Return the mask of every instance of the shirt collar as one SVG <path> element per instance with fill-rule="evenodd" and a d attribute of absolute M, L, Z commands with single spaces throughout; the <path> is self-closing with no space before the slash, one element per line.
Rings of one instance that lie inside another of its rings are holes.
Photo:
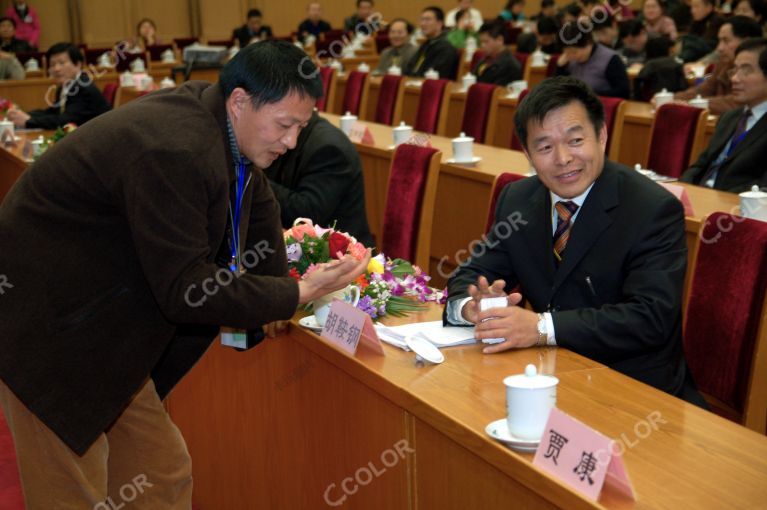
<path fill-rule="evenodd" d="M 767 101 L 763 101 L 765 102 L 760 103 L 754 107 L 750 108 L 754 121 L 758 121 L 767 111 Z"/>
<path fill-rule="evenodd" d="M 244 156 L 242 156 L 236 141 L 236 138 L 230 120 L 227 115 L 227 130 L 230 148 L 234 162 L 235 166 L 239 165 L 241 159 L 245 165 L 249 165 L 250 161 Z"/>
<path fill-rule="evenodd" d="M 550 191 L 551 202 L 553 207 L 557 202 L 562 201 L 571 201 L 578 205 L 579 209 L 583 204 L 594 185 L 593 182 L 582 194 L 570 199 L 565 199 L 561 197 Z"/>

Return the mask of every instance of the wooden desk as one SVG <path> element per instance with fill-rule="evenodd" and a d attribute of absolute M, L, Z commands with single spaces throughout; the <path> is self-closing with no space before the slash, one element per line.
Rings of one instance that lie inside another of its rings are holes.
<path fill-rule="evenodd" d="M 17 141 L 15 146 L 0 146 L 0 204 L 3 201 L 6 195 L 21 175 L 28 167 L 31 162 L 24 159 L 23 154 L 25 144 L 32 140 L 37 139 L 41 134 L 45 137 L 49 136 L 54 132 L 39 130 L 31 130 L 29 131 L 17 131 L 16 135 L 21 139 Z"/>
<path fill-rule="evenodd" d="M 216 342 L 168 399 L 169 413 L 184 434 L 194 465 L 194 502 L 202 508 L 250 509 L 254 508 L 319 509 L 345 498 L 341 507 L 366 510 L 417 509 L 547 508 L 580 509 L 736 509 L 762 507 L 767 496 L 767 438 L 563 349 L 527 349 L 484 356 L 476 345 L 445 349 L 446 362 L 437 366 L 415 366 L 413 354 L 385 345 L 386 357 L 376 357 L 362 350 L 355 359 L 339 351 L 315 335 L 297 326 L 294 320 L 287 334 L 241 354 Z M 485 425 L 505 416 L 504 376 L 521 372 L 528 362 L 560 378 L 557 407 L 625 445 L 624 460 L 639 499 L 629 502 L 608 489 L 597 504 L 586 500 L 532 466 L 532 454 L 514 452 L 486 437 Z M 435 306 L 418 320 L 438 319 L 440 311 Z"/>
<path fill-rule="evenodd" d="M 25 110 L 45 109 L 54 101 L 55 95 L 56 84 L 51 78 L 30 78 L 23 80 L 0 80 L 0 96 L 13 101 Z M 120 81 L 117 73 L 111 72 L 106 73 L 94 75 L 94 80 L 97 87 L 103 91 L 105 83 L 116 83 Z"/>

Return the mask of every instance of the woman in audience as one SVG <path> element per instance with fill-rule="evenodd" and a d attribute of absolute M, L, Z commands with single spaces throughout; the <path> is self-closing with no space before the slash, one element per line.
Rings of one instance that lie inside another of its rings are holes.
<path fill-rule="evenodd" d="M 161 43 L 157 35 L 157 28 L 155 22 L 149 18 L 144 18 L 137 23 L 136 36 L 134 43 L 134 48 L 145 51 L 148 46 L 153 46 Z"/>
<path fill-rule="evenodd" d="M 447 35 L 447 40 L 457 49 L 463 49 L 466 45 L 466 41 L 471 38 L 477 43 L 474 47 L 478 47 L 478 35 L 476 29 L 473 28 L 472 24 L 470 11 L 467 9 L 465 10 L 460 10 L 456 15 L 456 25 Z"/>
<path fill-rule="evenodd" d="M 27 41 L 33 48 L 37 48 L 39 44 L 40 30 L 40 24 L 38 15 L 36 10 L 26 4 L 26 0 L 13 0 L 12 5 L 9 6 L 6 12 L 6 16 L 14 20 L 16 27 L 16 34 L 18 38 Z"/>
<path fill-rule="evenodd" d="M 665 0 L 645 0 L 642 9 L 642 14 L 647 32 L 650 37 L 666 36 L 672 41 L 677 40 L 677 29 L 673 19 L 666 15 L 666 9 L 667 5 Z"/>
<path fill-rule="evenodd" d="M 525 20 L 525 16 L 523 11 L 525 6 L 525 0 L 510 0 L 498 16 L 500 18 L 508 22 L 520 22 Z"/>
<path fill-rule="evenodd" d="M 736 0 L 733 5 L 733 14 L 744 16 L 754 19 L 762 25 L 767 21 L 767 7 L 763 0 Z"/>
<path fill-rule="evenodd" d="M 4 52 L 13 53 L 34 51 L 32 47 L 27 41 L 19 39 L 15 37 L 16 31 L 16 23 L 11 17 L 2 17 L 0 20 L 0 49 Z"/>

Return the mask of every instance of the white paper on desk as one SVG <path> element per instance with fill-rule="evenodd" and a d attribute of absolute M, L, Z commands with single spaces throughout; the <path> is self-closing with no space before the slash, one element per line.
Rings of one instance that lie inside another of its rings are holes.
<path fill-rule="evenodd" d="M 427 322 L 415 323 L 391 327 L 380 325 L 376 325 L 377 331 L 382 340 L 399 347 L 404 348 L 405 344 L 404 339 L 408 336 L 420 336 L 426 339 L 439 348 L 476 343 L 474 336 L 474 327 L 443 326 L 442 320 Z"/>

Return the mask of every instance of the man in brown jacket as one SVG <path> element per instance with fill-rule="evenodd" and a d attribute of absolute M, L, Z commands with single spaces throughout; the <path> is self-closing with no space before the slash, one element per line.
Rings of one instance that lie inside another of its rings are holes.
<path fill-rule="evenodd" d="M 220 325 L 254 331 L 291 317 L 299 305 L 344 286 L 363 271 L 369 261 L 346 258 L 325 266 L 300 283 L 289 277 L 277 203 L 261 170 L 294 145 L 322 90 L 314 65 L 292 44 L 270 41 L 247 46 L 223 69 L 219 83 L 190 82 L 174 90 L 155 93 L 91 121 L 55 145 L 24 173 L 0 207 L 0 401 L 14 437 L 27 509 L 107 509 L 130 503 L 133 509 L 191 508 L 191 463 L 182 436 L 165 413 L 161 401 L 209 347 Z"/>

